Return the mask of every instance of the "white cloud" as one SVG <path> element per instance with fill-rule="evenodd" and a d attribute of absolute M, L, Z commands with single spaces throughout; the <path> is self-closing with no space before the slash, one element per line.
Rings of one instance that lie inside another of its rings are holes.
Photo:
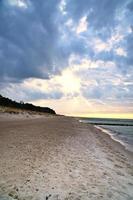
<path fill-rule="evenodd" d="M 78 25 L 76 29 L 76 33 L 79 34 L 83 32 L 87 31 L 88 24 L 87 20 L 87 16 L 85 16 L 81 18 Z"/>
<path fill-rule="evenodd" d="M 119 29 L 118 31 L 113 33 L 110 39 L 110 42 L 114 44 L 119 42 L 123 40 L 124 36 L 122 33 L 121 34 Z"/>
<path fill-rule="evenodd" d="M 84 32 L 87 31 L 88 24 L 87 20 L 87 16 L 82 17 L 79 21 L 78 25 L 76 25 L 76 22 L 75 24 L 72 18 L 70 18 L 65 22 L 65 26 L 69 27 L 67 28 L 74 32 L 76 32 L 77 35 L 79 35 L 79 34 Z"/>
<path fill-rule="evenodd" d="M 115 63 L 112 61 L 106 61 L 106 62 L 102 60 L 92 60 L 89 58 L 81 58 L 77 55 L 72 54 L 72 56 L 70 56 L 69 62 L 69 66 L 71 70 L 71 71 L 76 72 L 85 70 L 94 69 L 98 68 L 103 69 L 103 67 L 109 68 L 110 67 L 116 67 Z"/>
<path fill-rule="evenodd" d="M 109 51 L 111 50 L 112 46 L 110 43 L 102 41 L 100 38 L 97 38 L 93 39 L 93 44 L 92 42 L 93 47 L 96 52 Z"/>
<path fill-rule="evenodd" d="M 126 51 L 122 48 L 119 48 L 115 49 L 116 54 L 122 56 L 127 56 L 127 55 Z"/>
<path fill-rule="evenodd" d="M 73 25 L 73 20 L 71 18 L 67 20 L 65 24 L 67 27 L 72 27 Z"/>
<path fill-rule="evenodd" d="M 66 15 L 67 13 L 65 9 L 66 9 L 66 1 L 65 0 L 61 0 L 59 7 L 60 10 L 63 15 Z"/>
<path fill-rule="evenodd" d="M 27 8 L 28 7 L 26 1 L 24 0 L 8 0 L 8 3 L 13 6 L 16 6 L 22 8 Z"/>
<path fill-rule="evenodd" d="M 95 51 L 96 52 L 98 53 L 104 51 L 108 52 L 109 51 L 113 49 L 123 40 L 124 36 L 125 35 L 121 34 L 118 30 L 117 32 L 113 32 L 112 36 L 105 41 L 104 41 L 97 37 L 98 38 L 93 38 L 92 41 L 91 46 L 92 44 L 92 47 Z"/>

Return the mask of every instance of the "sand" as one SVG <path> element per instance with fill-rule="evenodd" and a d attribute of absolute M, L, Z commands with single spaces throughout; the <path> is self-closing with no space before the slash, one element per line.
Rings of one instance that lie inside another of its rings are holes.
<path fill-rule="evenodd" d="M 15 199 L 20 200 L 97 200 L 133 200 L 133 154 L 125 150 L 119 143 L 115 142 L 106 134 L 102 132 L 92 125 L 84 124 L 79 122 L 78 119 L 60 116 L 32 116 L 22 115 L 18 117 L 14 114 L 1 114 L 0 117 L 0 200 L 11 200 Z"/>

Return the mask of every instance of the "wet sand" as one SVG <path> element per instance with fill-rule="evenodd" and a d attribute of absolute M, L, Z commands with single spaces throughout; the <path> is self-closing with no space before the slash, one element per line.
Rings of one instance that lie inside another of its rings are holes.
<path fill-rule="evenodd" d="M 111 139 L 110 136 L 102 132 L 92 125 L 84 124 L 73 118 L 57 116 L 45 116 L 11 115 L 1 114 L 0 117 L 0 200 L 14 199 L 21 200 L 85 200 L 106 200 L 110 199 L 115 200 L 133 200 L 133 154 L 125 150 L 123 146 Z"/>

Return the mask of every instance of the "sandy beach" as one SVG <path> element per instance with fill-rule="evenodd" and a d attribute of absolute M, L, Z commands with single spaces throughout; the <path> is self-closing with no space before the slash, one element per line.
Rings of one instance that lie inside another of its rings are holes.
<path fill-rule="evenodd" d="M 20 200 L 97 200 L 133 200 L 133 154 L 125 150 L 123 146 L 111 139 L 110 136 L 102 132 L 92 125 L 85 124 L 81 123 L 75 118 L 48 115 L 44 116 L 36 116 L 8 114 L 1 114 L 0 117 L 0 200 L 11 200 L 15 199 Z"/>

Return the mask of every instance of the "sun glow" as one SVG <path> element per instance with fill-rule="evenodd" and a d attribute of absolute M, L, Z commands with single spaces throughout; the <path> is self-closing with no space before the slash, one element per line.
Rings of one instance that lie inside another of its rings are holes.
<path fill-rule="evenodd" d="M 78 92 L 80 88 L 80 79 L 73 74 L 70 70 L 65 70 L 64 72 L 63 70 L 62 76 L 58 77 L 59 81 L 61 84 L 63 88 L 63 91 L 66 92 Z"/>
<path fill-rule="evenodd" d="M 96 118 L 109 118 L 124 119 L 133 119 L 133 113 L 107 113 L 109 114 L 105 113 L 94 113 L 90 114 L 80 114 L 77 116 L 81 117 Z"/>

